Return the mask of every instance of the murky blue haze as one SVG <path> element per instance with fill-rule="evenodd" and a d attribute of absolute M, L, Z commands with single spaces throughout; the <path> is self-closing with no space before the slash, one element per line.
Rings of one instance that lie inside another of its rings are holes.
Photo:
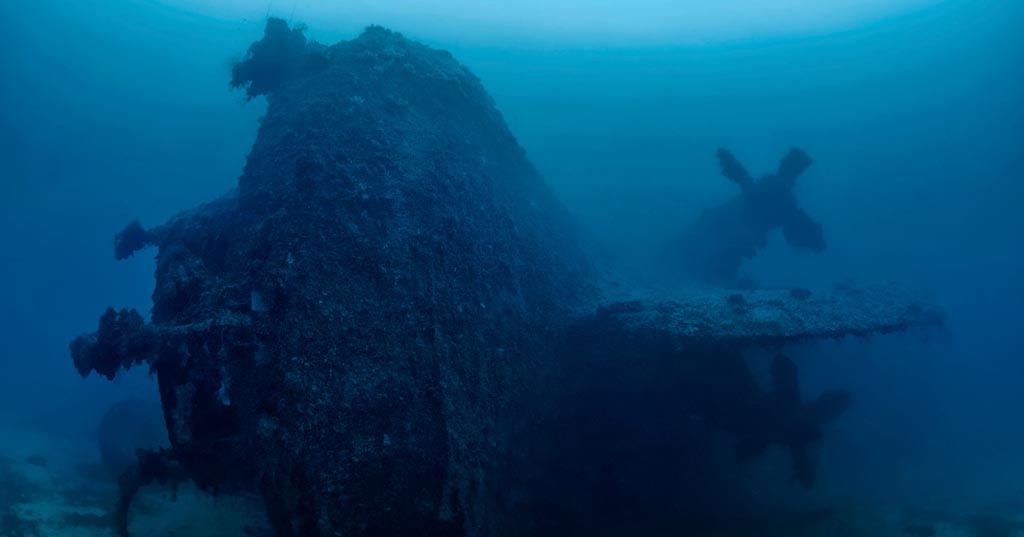
<path fill-rule="evenodd" d="M 539 38 L 518 25 L 487 36 L 487 24 L 463 33 L 453 24 L 431 25 L 428 13 L 353 20 L 302 19 L 292 6 L 264 6 L 252 13 L 224 12 L 214 16 L 142 0 L 5 2 L 0 10 L 0 241 L 0 427 L 31 427 L 46 433 L 88 438 L 111 403 L 132 396 L 155 399 L 155 383 L 136 370 L 111 384 L 94 376 L 82 381 L 72 367 L 66 343 L 77 334 L 95 329 L 97 312 L 108 305 L 149 310 L 155 264 L 148 252 L 117 263 L 111 254 L 112 234 L 133 218 L 151 226 L 234 187 L 265 106 L 229 89 L 230 66 L 261 33 L 265 13 L 307 23 L 309 36 L 327 42 L 353 37 L 364 23 L 398 21 L 394 29 L 452 53 L 479 76 L 528 154 L 604 257 L 628 278 L 650 282 L 658 278 L 649 263 L 663 245 L 706 207 L 732 196 L 736 187 L 720 177 L 714 151 L 727 146 L 755 173 L 770 170 L 789 146 L 803 147 L 815 162 L 796 187 L 801 203 L 825 228 L 829 247 L 820 255 L 794 253 L 779 236 L 742 271 L 766 286 L 826 287 L 837 281 L 896 282 L 933 292 L 949 315 L 945 330 L 805 345 L 792 349 L 809 392 L 837 386 L 852 391 L 856 403 L 830 430 L 821 448 L 821 482 L 815 494 L 847 501 L 943 508 L 1017 501 L 1024 515 L 1024 39 L 1024 3 L 1009 0 L 941 1 L 842 25 L 773 32 L 733 30 L 723 37 L 626 34 L 609 37 L 548 28 Z M 755 475 L 754 494 L 803 494 Z"/>

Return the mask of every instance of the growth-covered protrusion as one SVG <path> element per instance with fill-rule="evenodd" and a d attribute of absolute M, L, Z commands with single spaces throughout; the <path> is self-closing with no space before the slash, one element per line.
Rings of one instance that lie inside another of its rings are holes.
<path fill-rule="evenodd" d="M 277 18 L 268 18 L 263 38 L 250 46 L 244 59 L 235 64 L 232 70 L 231 86 L 235 88 L 244 88 L 249 99 L 274 92 L 281 84 L 293 78 L 313 73 L 326 65 L 323 46 L 315 42 L 308 42 L 301 27 L 291 29 L 285 20 Z"/>
<path fill-rule="evenodd" d="M 81 376 L 86 377 L 93 371 L 112 380 L 122 368 L 128 369 L 134 365 L 154 359 L 157 351 L 157 339 L 151 327 L 147 325 L 139 313 L 135 309 L 117 311 L 109 307 L 100 319 L 99 328 L 95 333 L 79 336 L 71 342 L 70 348 L 75 367 Z"/>
<path fill-rule="evenodd" d="M 122 260 L 132 256 L 137 251 L 149 245 L 151 241 L 149 234 L 141 225 L 137 219 L 130 223 L 120 232 L 116 234 L 114 239 L 115 259 Z"/>

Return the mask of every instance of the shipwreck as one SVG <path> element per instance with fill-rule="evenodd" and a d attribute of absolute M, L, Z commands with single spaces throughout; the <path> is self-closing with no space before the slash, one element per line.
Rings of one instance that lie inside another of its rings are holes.
<path fill-rule="evenodd" d="M 272 529 L 280 536 L 477 536 L 584 532 L 589 523 L 608 529 L 641 519 L 662 525 L 700 482 L 678 480 L 694 470 L 686 455 L 694 429 L 682 427 L 691 415 L 738 438 L 737 454 L 754 456 L 769 443 L 788 443 L 800 482 L 813 484 L 813 470 L 800 452 L 845 406 L 844 394 L 799 394 L 795 367 L 780 355 L 772 388 L 757 385 L 741 355 L 749 347 L 781 349 L 793 341 L 861 336 L 940 325 L 943 313 L 932 301 L 891 286 L 810 293 L 787 290 L 665 292 L 612 283 L 582 249 L 570 216 L 535 170 L 478 79 L 450 55 L 375 26 L 356 38 L 325 47 L 273 18 L 236 68 L 232 83 L 252 96 L 267 95 L 268 108 L 236 190 L 152 228 L 132 223 L 115 238 L 115 254 L 122 259 L 149 245 L 158 248 L 151 320 L 134 311 L 108 309 L 95 332 L 73 340 L 70 350 L 78 372 L 113 377 L 122 369 L 144 365 L 156 376 L 171 449 L 140 452 L 139 464 L 122 475 L 117 529 L 128 532 L 130 496 L 146 482 L 189 479 L 210 492 L 253 491 L 262 495 Z M 750 426 L 765 422 L 793 424 L 806 439 Z M 780 402 L 769 420 L 752 409 L 767 398 Z M 614 463 L 631 457 L 648 463 L 631 469 Z"/>

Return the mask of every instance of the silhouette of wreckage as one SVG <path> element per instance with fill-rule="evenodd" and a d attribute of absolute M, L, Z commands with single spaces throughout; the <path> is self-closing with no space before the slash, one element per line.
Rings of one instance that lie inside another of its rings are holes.
<path fill-rule="evenodd" d="M 793 190 L 796 180 L 813 162 L 804 151 L 794 147 L 783 157 L 776 172 L 755 180 L 737 159 L 727 149 L 719 149 L 717 155 L 722 174 L 740 187 L 742 193 L 719 206 L 705 210 L 691 228 L 677 239 L 672 246 L 673 263 L 698 280 L 719 284 L 733 284 L 738 270 L 744 261 L 754 258 L 758 252 L 766 247 L 769 233 L 780 227 L 787 242 L 796 250 L 820 253 L 826 246 L 822 227 L 798 206 Z"/>
<path fill-rule="evenodd" d="M 763 289 L 738 295 L 717 288 L 679 295 L 610 283 L 581 250 L 568 215 L 526 157 L 478 79 L 448 55 L 378 27 L 329 47 L 306 41 L 302 31 L 270 18 L 265 35 L 235 67 L 232 85 L 268 98 L 268 110 L 235 191 L 147 230 L 135 221 L 115 237 L 115 255 L 123 259 L 149 244 L 158 247 L 151 323 L 134 310 L 106 310 L 96 332 L 76 338 L 69 347 L 78 372 L 114 378 L 120 370 L 146 363 L 157 380 L 171 448 L 139 452 L 139 464 L 122 474 L 117 529 L 127 535 L 130 498 L 145 483 L 190 480 L 212 492 L 257 491 L 265 501 L 269 521 L 277 535 L 419 535 L 568 534 L 594 513 L 636 521 L 637 509 L 662 509 L 665 501 L 626 506 L 622 495 L 653 488 L 652 480 L 665 476 L 659 499 L 686 492 L 687 436 L 677 425 L 693 414 L 709 427 L 735 434 L 737 456 L 755 456 L 774 443 L 789 447 L 797 481 L 811 486 L 815 476 L 809 448 L 848 403 L 848 394 L 833 391 L 805 404 L 799 393 L 796 365 L 782 354 L 773 361 L 771 387 L 762 390 L 742 357 L 744 348 L 774 348 L 796 341 L 884 333 L 942 324 L 942 313 L 932 302 L 891 286 L 808 294 Z M 665 465 L 639 478 L 618 465 L 630 456 Z M 805 160 L 796 152 L 786 159 L 777 180 L 790 183 Z M 769 183 L 751 184 L 727 156 L 722 164 L 745 190 L 767 190 Z M 817 236 L 792 223 L 782 223 L 795 243 L 813 247 Z M 618 474 L 603 498 L 587 480 L 610 469 Z"/>

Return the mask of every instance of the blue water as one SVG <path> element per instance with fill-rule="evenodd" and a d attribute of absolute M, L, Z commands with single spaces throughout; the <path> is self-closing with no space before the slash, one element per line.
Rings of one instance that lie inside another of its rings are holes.
<path fill-rule="evenodd" d="M 819 256 L 794 253 L 779 236 L 743 270 L 765 285 L 824 287 L 835 281 L 896 282 L 931 291 L 949 314 L 947 329 L 923 339 L 920 333 L 795 348 L 808 391 L 840 385 L 856 394 L 856 405 L 834 426 L 822 448 L 822 494 L 872 503 L 934 507 L 1024 501 L 1024 92 L 1024 1 L 945 1 L 813 31 L 813 20 L 794 33 L 729 30 L 727 37 L 691 39 L 665 31 L 649 42 L 627 34 L 611 39 L 545 30 L 545 39 L 530 39 L 523 22 L 490 39 L 480 28 L 462 34 L 451 24 L 432 27 L 425 11 L 399 16 L 381 7 L 379 19 L 411 22 L 407 35 L 451 52 L 480 77 L 532 160 L 602 251 L 624 273 L 639 280 L 654 278 L 643 262 L 700 210 L 732 196 L 735 187 L 720 178 L 713 151 L 729 146 L 753 171 L 771 170 L 788 147 L 798 144 L 816 160 L 796 188 L 801 203 L 825 228 L 830 247 Z M 82 381 L 71 366 L 66 342 L 95 327 L 97 313 L 109 304 L 149 311 L 154 266 L 150 255 L 115 263 L 111 254 L 112 234 L 135 217 L 152 226 L 235 185 L 265 104 L 228 90 L 229 67 L 261 33 L 264 7 L 251 19 L 226 11 L 216 16 L 141 0 L 44 0 L 0 5 L 0 323 L 0 421 L 35 424 L 42 431 L 91 431 L 112 402 L 131 396 L 155 398 L 154 382 L 136 370 L 112 385 L 94 377 Z M 356 20 L 332 26 L 305 19 L 311 36 L 327 41 L 354 36 Z M 294 6 L 270 6 L 267 13 L 290 17 Z"/>

